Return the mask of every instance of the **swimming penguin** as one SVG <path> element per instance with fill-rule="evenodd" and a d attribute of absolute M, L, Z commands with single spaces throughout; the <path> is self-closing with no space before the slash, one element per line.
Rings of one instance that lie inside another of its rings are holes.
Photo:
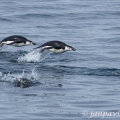
<path fill-rule="evenodd" d="M 13 35 L 8 37 L 7 37 L 3 39 L 0 43 L 0 47 L 1 47 L 5 44 L 14 46 L 19 47 L 29 45 L 37 45 L 35 43 L 29 40 L 24 37 L 17 35 Z"/>
<path fill-rule="evenodd" d="M 73 51 L 71 50 L 75 51 L 76 49 L 71 46 L 67 45 L 64 43 L 60 41 L 50 41 L 48 42 L 47 42 L 36 48 L 34 49 L 40 48 L 40 52 L 42 52 L 46 49 L 50 51 L 51 52 L 58 53 L 62 53 L 66 51 Z"/>

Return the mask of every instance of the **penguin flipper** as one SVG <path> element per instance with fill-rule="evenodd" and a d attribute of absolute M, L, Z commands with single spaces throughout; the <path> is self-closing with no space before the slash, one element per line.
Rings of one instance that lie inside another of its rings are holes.
<path fill-rule="evenodd" d="M 38 52 L 42 53 L 45 49 L 46 48 L 40 48 L 40 51 Z"/>
<path fill-rule="evenodd" d="M 48 49 L 47 50 L 54 47 L 49 46 L 46 46 L 44 47 L 40 47 L 40 50 L 41 54 L 44 50 Z"/>
<path fill-rule="evenodd" d="M 50 47 L 52 46 L 48 46 L 42 47 L 40 46 L 33 49 L 39 49 L 37 48 L 41 49 L 38 51 L 41 53 L 46 49 L 52 48 Z"/>
<path fill-rule="evenodd" d="M 37 47 L 33 49 L 37 49 L 41 47 L 39 46 Z"/>
<path fill-rule="evenodd" d="M 16 43 L 18 42 L 12 42 L 6 45 L 11 45 Z"/>
<path fill-rule="evenodd" d="M 34 50 L 39 49 L 40 54 L 41 53 L 46 49 L 44 48 L 43 48 L 39 46 L 39 47 L 34 48 Z"/>

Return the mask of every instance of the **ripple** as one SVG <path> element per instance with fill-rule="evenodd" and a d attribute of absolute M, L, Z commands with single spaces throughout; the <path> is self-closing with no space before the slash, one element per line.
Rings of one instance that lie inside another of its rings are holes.
<path fill-rule="evenodd" d="M 13 20 L 5 18 L 0 18 L 0 21 L 3 22 L 3 21 L 6 22 L 13 22 Z"/>
<path fill-rule="evenodd" d="M 120 76 L 120 69 L 114 68 L 97 68 L 93 69 L 85 67 L 72 67 L 59 65 L 51 66 L 47 65 L 47 66 L 42 65 L 38 68 L 41 69 L 43 71 L 54 71 L 54 73 L 57 73 L 69 75 L 86 75 L 101 76 Z"/>

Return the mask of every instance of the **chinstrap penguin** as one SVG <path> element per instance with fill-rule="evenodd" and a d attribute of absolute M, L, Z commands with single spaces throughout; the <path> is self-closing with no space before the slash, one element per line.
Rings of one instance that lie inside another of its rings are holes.
<path fill-rule="evenodd" d="M 40 52 L 42 52 L 46 49 L 50 51 L 51 52 L 58 53 L 62 53 L 68 51 L 75 51 L 76 49 L 71 46 L 68 45 L 60 41 L 51 41 L 47 42 L 36 48 L 34 49 L 40 48 Z"/>
<path fill-rule="evenodd" d="M 17 35 L 13 35 L 8 37 L 7 37 L 3 39 L 0 43 L 0 47 L 1 47 L 5 44 L 8 45 L 10 45 L 18 47 L 29 45 L 37 45 L 35 43 L 30 40 L 29 40 L 24 37 Z"/>

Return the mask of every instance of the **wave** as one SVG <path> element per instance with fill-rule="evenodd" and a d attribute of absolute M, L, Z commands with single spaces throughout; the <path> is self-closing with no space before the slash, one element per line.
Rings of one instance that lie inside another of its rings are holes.
<path fill-rule="evenodd" d="M 6 22 L 12 22 L 13 20 L 6 18 L 0 17 L 0 21 L 3 22 L 3 21 Z"/>
<path fill-rule="evenodd" d="M 16 17 L 20 19 L 23 18 L 25 19 L 26 17 L 26 19 L 33 18 L 33 17 L 37 19 L 38 18 L 50 18 L 48 19 L 58 16 L 58 14 L 50 14 L 44 13 L 46 14 L 42 13 L 41 14 L 35 13 L 27 13 L 25 14 L 17 15 L 13 16 Z"/>
<path fill-rule="evenodd" d="M 45 71 L 49 72 L 50 71 L 54 71 L 54 73 L 58 74 L 73 75 L 84 75 L 99 76 L 120 76 L 120 69 L 114 68 L 93 68 L 93 69 L 85 67 L 72 67 L 59 65 L 49 66 L 48 65 L 46 66 L 40 65 L 38 69 L 42 70 L 40 71 Z"/>
<path fill-rule="evenodd" d="M 99 76 L 120 76 L 120 69 L 116 68 L 95 68 L 83 67 L 79 67 L 61 65 L 55 65 L 57 62 L 57 64 L 62 62 L 63 63 L 65 64 L 67 61 L 67 64 L 72 61 L 71 60 L 72 58 L 67 59 L 63 59 L 63 55 L 62 57 L 59 55 L 61 57 L 56 56 L 57 55 L 50 57 L 51 53 L 47 51 L 42 52 L 44 53 L 39 53 L 38 50 L 34 50 L 28 53 L 20 51 L 22 52 L 13 53 L 15 54 L 14 56 L 7 52 L 7 53 L 5 52 L 1 53 L 1 60 L 5 60 L 4 59 L 7 55 L 7 60 L 8 62 L 5 61 L 5 64 L 9 62 L 10 61 L 11 63 L 11 59 L 17 59 L 17 62 L 41 62 L 38 64 L 34 64 L 34 67 L 36 67 L 36 69 L 40 70 L 42 74 L 43 73 L 43 71 L 45 75 L 46 74 L 52 71 L 53 73 L 60 74 L 77 75 L 91 75 L 96 76 L 94 75 Z M 1 69 L 2 71 L 2 72 L 7 70 L 11 71 L 11 67 L 10 69 L 11 64 L 9 65 L 8 65 L 10 67 L 7 67 L 7 65 L 6 66 L 6 70 L 2 69 Z M 41 63 L 44 63 L 41 61 L 45 60 L 46 59 L 47 62 L 46 65 Z M 4 63 L 3 66 L 1 63 L 1 68 L 3 68 Z M 50 59 L 47 59 L 45 58 L 49 58 Z M 62 58 L 62 59 L 63 60 L 59 59 Z M 19 57 L 17 56 L 20 55 Z M 12 62 L 14 62 L 13 60 Z M 50 61 L 47 61 L 48 60 Z"/>
<path fill-rule="evenodd" d="M 120 76 L 120 69 L 112 68 L 100 68 L 92 69 L 85 67 L 72 67 L 59 65 L 51 66 L 40 64 L 42 65 L 38 64 L 40 65 L 34 69 L 31 70 L 31 73 L 27 74 L 26 74 L 23 69 L 23 72 L 21 74 L 15 73 L 10 73 L 10 72 L 6 74 L 3 74 L 1 71 L 0 74 L 1 82 L 6 82 L 11 83 L 16 87 L 20 87 L 24 88 L 34 86 L 41 84 L 41 83 L 38 79 L 42 75 L 47 76 L 48 79 L 50 74 L 51 75 L 55 76 L 53 77 L 60 75 L 58 76 L 71 75 L 80 75 L 101 76 L 116 76 L 114 77 Z M 39 77 L 37 73 L 39 72 Z M 51 73 L 52 71 L 52 74 Z M 40 74 L 41 72 L 41 75 Z M 51 76 L 50 77 L 51 79 Z"/>

